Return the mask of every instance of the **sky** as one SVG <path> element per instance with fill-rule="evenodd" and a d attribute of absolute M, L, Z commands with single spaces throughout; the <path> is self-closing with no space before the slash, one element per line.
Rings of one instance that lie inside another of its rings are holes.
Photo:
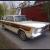
<path fill-rule="evenodd" d="M 13 1 L 13 3 L 14 3 L 17 8 L 19 4 L 23 2 L 24 1 Z M 34 4 L 35 1 L 30 1 L 32 5 L 33 4 Z M 4 1 L 5 2 L 9 5 L 9 1 Z M 1 3 L 3 3 L 3 1 L 1 1 L 0 2 Z"/>

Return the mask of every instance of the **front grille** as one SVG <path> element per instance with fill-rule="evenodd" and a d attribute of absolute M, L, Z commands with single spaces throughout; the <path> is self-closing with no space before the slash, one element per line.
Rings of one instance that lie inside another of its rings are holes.
<path fill-rule="evenodd" d="M 43 28 L 44 30 L 48 28 L 48 25 Z"/>
<path fill-rule="evenodd" d="M 49 29 L 49 25 L 48 25 L 44 27 L 43 26 L 42 31 L 48 30 L 46 29 Z"/>

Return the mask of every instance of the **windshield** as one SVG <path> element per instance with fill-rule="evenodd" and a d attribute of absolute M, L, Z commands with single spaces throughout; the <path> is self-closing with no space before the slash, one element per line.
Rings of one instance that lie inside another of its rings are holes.
<path fill-rule="evenodd" d="M 26 21 L 27 20 L 25 16 L 15 16 L 15 21 Z"/>

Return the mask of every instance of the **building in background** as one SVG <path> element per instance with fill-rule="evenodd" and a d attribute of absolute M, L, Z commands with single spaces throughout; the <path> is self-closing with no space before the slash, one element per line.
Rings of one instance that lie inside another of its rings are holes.
<path fill-rule="evenodd" d="M 48 20 L 48 16 L 46 12 L 45 13 L 43 7 L 44 3 L 47 3 L 49 1 L 37 1 L 33 4 L 35 5 L 29 5 L 25 7 L 22 7 L 21 10 L 21 15 L 26 15 L 28 19 L 30 19 L 34 21 L 43 21 L 47 22 Z"/>

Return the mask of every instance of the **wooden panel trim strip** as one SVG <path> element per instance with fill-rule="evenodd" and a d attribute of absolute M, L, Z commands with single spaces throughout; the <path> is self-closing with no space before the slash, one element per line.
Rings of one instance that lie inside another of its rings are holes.
<path fill-rule="evenodd" d="M 8 22 L 2 21 L 1 20 L 2 23 L 7 25 L 10 26 L 20 29 L 18 28 L 21 28 L 27 31 L 30 31 L 32 29 L 29 27 L 18 24 Z"/>

